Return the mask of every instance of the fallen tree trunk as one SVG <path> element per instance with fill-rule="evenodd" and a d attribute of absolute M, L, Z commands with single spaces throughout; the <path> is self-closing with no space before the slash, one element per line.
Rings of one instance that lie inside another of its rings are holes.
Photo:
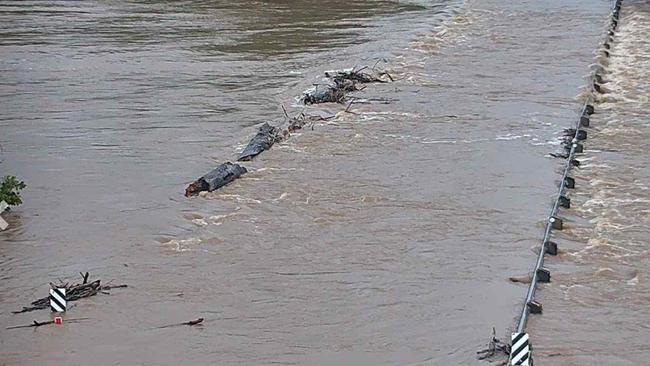
<path fill-rule="evenodd" d="M 248 161 L 262 152 L 270 148 L 275 142 L 279 142 L 281 139 L 278 134 L 280 132 L 278 128 L 272 126 L 265 122 L 259 129 L 257 134 L 253 137 L 249 143 L 239 156 L 238 161 Z"/>
<path fill-rule="evenodd" d="M 189 185 L 186 190 L 185 196 L 188 197 L 197 195 L 202 191 L 206 191 L 210 192 L 222 187 L 235 180 L 247 172 L 246 168 L 237 164 L 234 164 L 230 162 L 226 162 Z"/>
<path fill-rule="evenodd" d="M 276 126 L 272 126 L 265 122 L 259 129 L 258 133 L 254 136 L 246 147 L 239 156 L 238 161 L 249 161 L 264 151 L 270 149 L 274 144 L 282 141 L 288 138 L 292 132 L 303 128 L 307 123 L 319 120 L 326 120 L 326 118 L 318 116 L 306 116 L 303 112 L 293 117 L 289 116 L 283 106 L 285 114 L 285 121 L 282 125 Z"/>

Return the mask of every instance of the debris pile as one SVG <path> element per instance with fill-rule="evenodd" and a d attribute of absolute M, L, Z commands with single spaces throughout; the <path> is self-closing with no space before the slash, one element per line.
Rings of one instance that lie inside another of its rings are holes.
<path fill-rule="evenodd" d="M 355 68 L 338 71 L 339 70 L 325 72 L 325 76 L 338 84 L 347 81 L 351 81 L 355 83 L 383 83 L 394 80 L 388 72 L 376 70 L 376 63 L 371 70 L 367 71 L 367 67 L 363 67 L 358 69 Z"/>
<path fill-rule="evenodd" d="M 370 69 L 365 67 L 331 71 L 324 72 L 328 82 L 324 85 L 316 85 L 312 90 L 306 91 L 300 99 L 301 104 L 310 105 L 324 103 L 341 103 L 345 101 L 348 93 L 365 89 L 358 84 L 383 83 L 395 80 L 388 72 L 376 69 L 378 62 Z M 279 125 L 275 125 L 265 122 L 259 127 L 257 132 L 237 158 L 238 161 L 250 161 L 257 156 L 277 143 L 287 139 L 291 133 L 302 128 L 308 123 L 328 119 L 320 116 L 308 116 L 302 113 L 296 116 L 291 117 L 283 107 L 285 118 L 284 122 Z M 190 184 L 186 189 L 185 197 L 195 196 L 204 191 L 214 191 L 232 182 L 247 172 L 246 168 L 240 165 L 226 162 Z M 347 106 L 346 113 L 352 104 L 352 103 Z"/>
<path fill-rule="evenodd" d="M 305 105 L 324 103 L 341 103 L 345 101 L 347 93 L 365 89 L 357 84 L 380 83 L 384 83 L 393 80 L 392 76 L 386 71 L 377 71 L 375 65 L 371 70 L 367 71 L 367 67 L 347 69 L 343 70 L 326 71 L 324 76 L 328 79 L 329 83 L 324 86 L 316 85 L 313 90 L 306 91 L 301 100 Z"/>
<path fill-rule="evenodd" d="M 496 337 L 496 332 L 494 328 L 493 329 L 492 336 L 490 340 L 486 349 L 477 352 L 478 358 L 480 360 L 488 360 L 493 358 L 499 355 L 508 357 L 511 352 L 511 347 L 509 344 L 505 343 Z M 501 362 L 500 365 L 507 365 L 507 360 Z"/>
<path fill-rule="evenodd" d="M 80 273 L 83 279 L 83 283 L 79 284 L 73 284 L 60 282 L 59 284 L 49 283 L 52 288 L 66 288 L 66 300 L 69 302 L 78 300 L 82 298 L 93 296 L 100 292 L 107 294 L 106 291 L 117 288 L 126 288 L 128 285 L 101 285 L 101 280 L 98 279 L 88 283 L 89 272 L 84 273 L 86 274 Z M 50 300 L 48 296 L 31 302 L 31 306 L 25 307 L 21 310 L 11 312 L 15 314 L 34 311 L 35 310 L 50 309 Z"/>

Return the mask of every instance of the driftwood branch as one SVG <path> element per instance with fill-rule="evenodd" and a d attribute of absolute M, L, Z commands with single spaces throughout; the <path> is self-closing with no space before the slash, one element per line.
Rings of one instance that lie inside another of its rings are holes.
<path fill-rule="evenodd" d="M 487 349 L 477 351 L 478 359 L 483 360 L 489 359 L 493 357 L 498 354 L 502 354 L 508 356 L 510 355 L 511 350 L 510 345 L 505 343 L 497 338 L 495 328 L 493 328 L 492 336 L 490 341 L 489 341 Z"/>
<path fill-rule="evenodd" d="M 22 328 L 39 327 L 44 325 L 53 324 L 54 324 L 54 321 L 46 321 L 40 322 L 34 319 L 33 323 L 25 325 L 12 326 L 5 328 L 8 329 L 18 329 Z M 66 319 L 65 322 L 76 322 L 89 319 L 90 318 L 76 318 L 72 319 Z"/>
<path fill-rule="evenodd" d="M 199 319 L 192 320 L 187 322 L 171 324 L 158 327 L 157 327 L 153 329 L 171 328 L 169 327 L 184 326 L 182 325 L 191 326 L 198 325 L 204 322 L 204 318 L 197 318 Z"/>

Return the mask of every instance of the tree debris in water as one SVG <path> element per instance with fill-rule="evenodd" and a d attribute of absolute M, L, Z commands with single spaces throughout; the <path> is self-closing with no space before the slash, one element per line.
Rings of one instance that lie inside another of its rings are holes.
<path fill-rule="evenodd" d="M 305 92 L 301 100 L 305 105 L 324 103 L 340 103 L 345 101 L 346 93 L 362 90 L 357 84 L 378 83 L 383 83 L 395 80 L 388 72 L 376 69 L 377 62 L 369 71 L 367 65 L 358 69 L 354 67 L 350 69 L 329 71 L 325 71 L 325 76 L 330 80 L 331 84 L 324 86 L 315 85 L 315 89 Z"/>
<path fill-rule="evenodd" d="M 329 71 L 324 74 L 330 81 L 325 85 L 317 85 L 311 90 L 304 93 L 300 100 L 305 105 L 324 103 L 343 103 L 346 99 L 347 93 L 362 90 L 359 84 L 394 81 L 392 77 L 388 72 L 376 70 L 377 62 L 369 71 L 367 66 L 358 69 L 354 67 L 350 69 L 338 71 Z M 308 116 L 303 113 L 291 117 L 282 106 L 286 118 L 284 124 L 277 126 L 272 125 L 266 122 L 260 126 L 256 134 L 238 156 L 238 161 L 250 161 L 264 151 L 269 149 L 275 144 L 288 138 L 292 132 L 301 129 L 310 122 L 312 122 L 312 130 L 316 120 L 326 120 L 333 117 L 326 118 L 319 116 Z M 213 191 L 228 184 L 247 172 L 246 168 L 237 164 L 226 162 L 192 183 L 186 188 L 185 195 L 187 197 L 198 195 L 201 191 Z M 351 113 L 350 108 L 355 101 L 354 97 L 345 110 L 345 112 Z"/>
<path fill-rule="evenodd" d="M 247 172 L 246 168 L 237 164 L 234 164 L 227 161 L 189 185 L 186 189 L 185 197 L 188 197 L 198 195 L 199 192 L 206 191 L 210 192 L 222 187 L 235 180 Z"/>
<path fill-rule="evenodd" d="M 49 283 L 52 288 L 66 288 L 66 300 L 70 302 L 78 300 L 82 298 L 93 296 L 100 292 L 105 294 L 109 294 L 106 291 L 116 288 L 126 288 L 128 285 L 108 285 L 102 286 L 99 279 L 88 283 L 89 272 L 84 273 L 86 274 L 81 273 L 83 280 L 83 284 L 72 284 L 60 282 L 59 284 Z M 14 314 L 26 312 L 30 312 L 35 310 L 48 309 L 50 306 L 49 296 L 33 301 L 29 307 L 23 307 L 23 309 L 19 311 L 13 311 Z"/>
<path fill-rule="evenodd" d="M 288 138 L 292 132 L 302 129 L 306 125 L 311 122 L 313 123 L 318 120 L 326 120 L 327 118 L 316 116 L 308 116 L 301 112 L 301 113 L 295 116 L 290 116 L 283 105 L 285 119 L 284 123 L 278 126 L 273 126 L 268 123 L 264 123 L 258 130 L 258 132 L 251 140 L 239 156 L 238 161 L 249 161 L 264 151 L 270 149 L 274 144 L 282 141 Z"/>
<path fill-rule="evenodd" d="M 322 86 L 316 85 L 313 90 L 306 91 L 302 98 L 302 102 L 307 105 L 325 103 L 340 103 L 344 101 L 346 96 L 346 91 L 342 85 L 338 85 L 330 85 Z"/>
<path fill-rule="evenodd" d="M 259 129 L 257 134 L 253 137 L 246 147 L 239 156 L 238 161 L 248 161 L 262 152 L 270 148 L 273 144 L 282 140 L 279 129 L 266 123 L 264 123 Z"/>
<path fill-rule="evenodd" d="M 509 344 L 505 343 L 497 338 L 495 329 L 493 328 L 492 336 L 488 344 L 488 348 L 477 352 L 478 358 L 480 360 L 487 360 L 499 355 L 504 355 L 509 357 L 511 350 Z M 507 360 L 499 363 L 498 365 L 507 365 Z"/>
<path fill-rule="evenodd" d="M 531 280 L 530 276 L 523 276 L 519 277 L 509 277 L 509 279 L 508 280 L 513 283 L 519 283 L 528 284 L 532 281 Z"/>
<path fill-rule="evenodd" d="M 300 113 L 294 116 L 290 116 L 282 106 L 285 116 L 285 120 L 283 124 L 278 127 L 279 133 L 281 135 L 281 139 L 285 139 L 289 138 L 291 133 L 301 129 L 308 124 L 311 124 L 313 130 L 313 125 L 318 121 L 326 121 L 330 119 L 336 117 L 334 116 L 325 117 L 317 115 L 307 115 L 303 112 Z"/>
<path fill-rule="evenodd" d="M 13 326 L 8 327 L 5 329 L 17 329 L 22 328 L 39 327 L 44 325 L 53 324 L 56 322 L 53 320 L 40 322 L 34 319 L 33 323 L 25 325 Z M 90 319 L 88 318 L 75 318 L 73 319 L 66 319 L 65 322 L 67 323 L 74 322 L 78 322 L 80 321 Z"/>
<path fill-rule="evenodd" d="M 189 326 L 202 325 L 204 318 L 199 318 L 197 319 L 186 322 L 172 324 L 161 326 L 154 329 L 170 328 L 168 327 L 184 326 L 182 325 Z"/>
<path fill-rule="evenodd" d="M 333 82 L 338 83 L 345 81 L 351 81 L 357 83 L 383 83 L 394 80 L 388 72 L 376 70 L 376 63 L 374 68 L 367 71 L 368 67 L 364 67 L 357 69 L 354 66 L 352 69 L 329 71 L 325 72 L 325 76 L 333 81 Z"/>

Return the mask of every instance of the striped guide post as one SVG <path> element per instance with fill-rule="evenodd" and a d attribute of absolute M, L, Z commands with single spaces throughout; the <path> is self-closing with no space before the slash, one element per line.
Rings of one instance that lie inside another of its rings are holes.
<path fill-rule="evenodd" d="M 65 312 L 67 307 L 66 292 L 66 288 L 50 288 L 50 307 L 53 312 Z"/>
<path fill-rule="evenodd" d="M 8 226 L 8 224 L 5 220 L 0 217 L 0 231 L 4 231 Z M 0 214 L 4 212 L 9 206 L 8 205 L 5 201 L 0 201 Z"/>
<path fill-rule="evenodd" d="M 529 337 L 527 333 L 512 333 L 511 344 L 510 365 L 515 366 L 519 365 L 524 366 L 529 366 L 530 354 Z"/>

